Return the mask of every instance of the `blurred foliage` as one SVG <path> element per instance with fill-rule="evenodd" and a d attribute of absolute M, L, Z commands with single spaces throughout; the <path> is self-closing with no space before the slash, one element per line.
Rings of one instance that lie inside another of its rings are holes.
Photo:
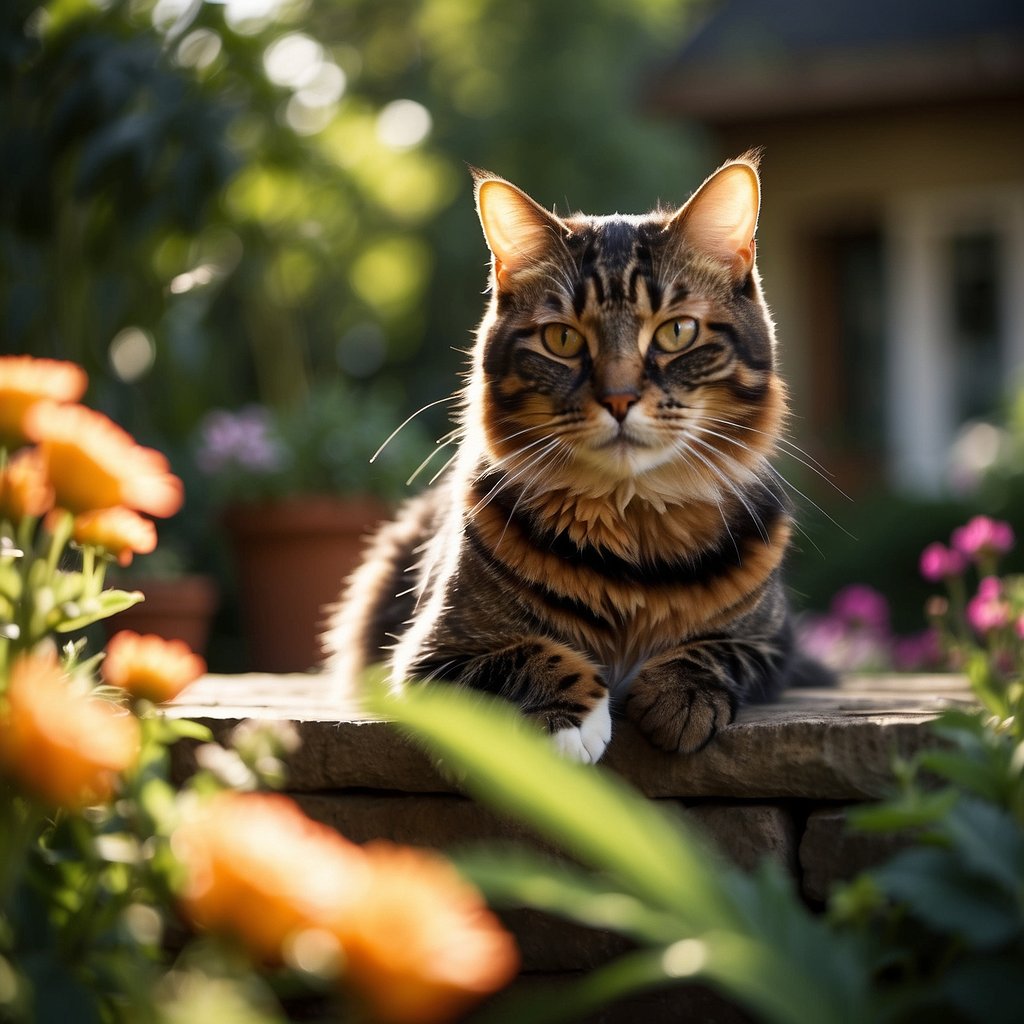
<path fill-rule="evenodd" d="M 645 125 L 636 115 L 634 94 L 643 64 L 665 55 L 682 30 L 690 5 L 672 0 L 644 0 L 625 9 L 611 1 L 513 5 L 490 0 L 355 0 L 313 4 L 299 0 L 211 3 L 182 0 L 53 0 L 42 5 L 16 0 L 5 9 L 0 40 L 0 147 L 8 172 L 0 208 L 0 305 L 4 350 L 70 358 L 83 364 L 95 382 L 91 399 L 146 442 L 169 450 L 177 470 L 189 478 L 185 441 L 204 410 L 259 401 L 280 407 L 300 404 L 315 379 L 392 377 L 410 408 L 451 392 L 461 349 L 481 312 L 486 256 L 473 211 L 466 162 L 490 167 L 530 188 L 545 204 L 557 199 L 596 209 L 647 208 L 659 198 L 682 200 L 704 166 L 674 128 Z"/>
<path fill-rule="evenodd" d="M 1014 393 L 1006 407 L 996 412 L 991 422 L 966 424 L 964 430 L 982 427 L 995 438 L 991 460 L 968 470 L 955 464 L 955 451 L 951 457 L 950 475 L 956 483 L 942 496 L 912 495 L 890 487 L 848 497 L 830 484 L 825 467 L 818 473 L 807 462 L 793 461 L 780 467 L 798 490 L 793 492 L 799 527 L 788 563 L 787 579 L 798 607 L 824 609 L 843 584 L 866 584 L 886 594 L 895 630 L 908 633 L 919 626 L 929 589 L 917 570 L 922 549 L 976 514 L 985 514 L 1008 521 L 1018 536 L 1024 536 L 1024 387 Z M 1017 548 L 1007 559 L 1008 572 L 1024 572 L 1024 549 Z"/>
<path fill-rule="evenodd" d="M 102 0 L 11 0 L 0 14 L 0 152 L 6 169 L 0 207 L 0 351 L 74 359 L 90 373 L 90 400 L 145 444 L 164 450 L 186 485 L 187 506 L 162 529 L 160 551 L 184 567 L 215 571 L 230 596 L 231 572 L 207 482 L 195 463 L 198 424 L 210 409 L 237 410 L 256 402 L 291 420 L 319 389 L 386 394 L 398 418 L 364 424 L 379 430 L 378 444 L 408 415 L 451 394 L 483 308 L 487 255 L 475 215 L 467 164 L 485 166 L 531 188 L 539 202 L 599 210 L 650 208 L 658 199 L 681 201 L 706 169 L 708 158 L 675 125 L 645 123 L 636 110 L 644 70 L 673 50 L 696 6 L 696 0 L 643 0 L 625 7 L 608 0 L 516 5 L 490 0 Z M 448 430 L 442 403 L 422 417 L 428 437 Z M 350 485 L 375 489 L 378 471 L 366 464 Z M 234 631 L 230 599 L 223 603 L 218 634 Z"/>
<path fill-rule="evenodd" d="M 987 1024 L 1019 1020 L 1024 984 L 1019 968 L 1024 950 L 1024 741 L 1020 638 L 1012 665 L 1000 669 L 979 649 L 968 674 L 981 707 L 944 713 L 936 725 L 936 739 L 910 763 L 896 765 L 898 787 L 891 799 L 856 812 L 858 827 L 900 834 L 907 847 L 885 864 L 834 890 L 824 917 L 806 908 L 789 877 L 769 858 L 748 875 L 712 852 L 687 824 L 634 792 L 612 772 L 564 761 L 506 705 L 491 698 L 442 687 L 409 687 L 400 698 L 377 695 L 373 708 L 397 722 L 438 758 L 475 798 L 520 821 L 572 857 L 570 862 L 505 844 L 462 853 L 458 864 L 497 905 L 538 909 L 588 927 L 615 931 L 630 940 L 631 950 L 568 985 L 506 994 L 473 1020 L 481 1024 L 544 1023 L 586 1019 L 615 1000 L 643 990 L 702 982 L 716 989 L 760 1021 L 776 1024 L 906 1024 L 927 1020 Z"/>

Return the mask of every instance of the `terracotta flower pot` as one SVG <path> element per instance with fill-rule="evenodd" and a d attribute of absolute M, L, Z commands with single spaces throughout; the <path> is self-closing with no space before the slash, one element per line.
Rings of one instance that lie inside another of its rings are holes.
<path fill-rule="evenodd" d="M 240 594 L 240 606 L 252 670 L 272 672 L 306 671 L 317 666 L 323 658 L 319 638 L 325 626 L 328 606 L 338 600 L 343 580 L 357 564 L 367 533 L 389 513 L 387 507 L 375 499 L 325 496 L 298 496 L 278 500 L 233 506 L 224 517 L 234 550 Z"/>
<path fill-rule="evenodd" d="M 211 621 L 219 602 L 217 587 L 212 578 L 199 574 L 187 574 L 182 576 L 127 579 L 116 581 L 122 589 L 139 590 L 146 596 L 144 601 L 106 620 L 105 625 L 109 637 L 121 629 L 130 629 L 142 634 L 151 633 L 167 639 L 182 639 L 196 654 L 205 655 Z"/>

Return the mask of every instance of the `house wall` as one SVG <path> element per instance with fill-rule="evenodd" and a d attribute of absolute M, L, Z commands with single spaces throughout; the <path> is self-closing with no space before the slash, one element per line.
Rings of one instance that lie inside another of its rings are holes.
<path fill-rule="evenodd" d="M 808 240 L 839 230 L 873 226 L 892 236 L 918 196 L 933 196 L 935 214 L 942 216 L 945 195 L 958 202 L 973 195 L 1024 196 L 1024 98 L 953 106 L 837 114 L 722 126 L 714 132 L 723 159 L 755 146 L 763 147 L 763 207 L 758 233 L 759 260 L 767 297 L 779 328 L 780 351 L 798 412 L 810 405 L 822 371 L 814 350 L 823 326 L 811 284 L 815 255 Z M 890 395 L 892 446 L 889 474 L 924 489 L 935 489 L 940 452 L 915 450 L 927 442 L 927 433 L 941 434 L 944 412 L 922 394 L 910 411 L 911 422 L 903 422 Z M 909 266 L 891 259 L 888 284 L 898 308 L 890 310 L 888 346 L 901 344 L 891 332 L 908 318 L 898 306 L 905 297 L 910 305 L 911 277 L 930 274 L 929 268 Z M 930 341 L 920 340 L 921 352 L 904 367 L 899 358 L 892 359 L 895 374 L 916 374 L 928 360 Z M 1010 344 L 1024 358 L 1024 314 L 1019 305 L 1007 315 L 1017 339 Z M 1014 229 L 1008 252 L 1020 272 L 1016 255 L 1024 241 L 1024 222 Z M 925 286 L 916 300 L 919 305 L 930 292 Z M 1010 289 L 1024 295 L 1024 287 Z"/>

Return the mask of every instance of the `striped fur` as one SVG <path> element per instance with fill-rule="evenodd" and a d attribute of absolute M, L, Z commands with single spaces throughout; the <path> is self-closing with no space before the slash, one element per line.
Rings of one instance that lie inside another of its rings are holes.
<path fill-rule="evenodd" d="M 776 371 L 774 334 L 753 258 L 759 192 L 755 162 L 747 156 L 718 170 L 681 209 L 636 217 L 555 217 L 502 179 L 477 173 L 478 207 L 492 255 L 491 302 L 479 332 L 462 407 L 460 449 L 450 474 L 381 529 L 349 584 L 326 640 L 334 670 L 350 677 L 369 662 L 388 659 L 395 686 L 407 679 L 450 681 L 500 694 L 545 725 L 563 751 L 587 761 L 600 757 L 611 734 L 610 706 L 622 709 L 659 748 L 690 753 L 705 746 L 745 700 L 770 697 L 804 665 L 794 653 L 780 569 L 791 531 L 790 510 L 771 463 L 786 413 L 785 389 Z"/>

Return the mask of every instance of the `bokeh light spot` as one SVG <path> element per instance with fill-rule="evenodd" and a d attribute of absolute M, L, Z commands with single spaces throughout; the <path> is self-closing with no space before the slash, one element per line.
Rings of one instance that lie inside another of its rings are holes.
<path fill-rule="evenodd" d="M 377 117 L 376 133 L 380 142 L 389 148 L 397 150 L 408 149 L 420 144 L 429 134 L 432 127 L 432 118 L 426 107 L 415 101 L 407 99 L 398 99 L 384 106 Z"/>

